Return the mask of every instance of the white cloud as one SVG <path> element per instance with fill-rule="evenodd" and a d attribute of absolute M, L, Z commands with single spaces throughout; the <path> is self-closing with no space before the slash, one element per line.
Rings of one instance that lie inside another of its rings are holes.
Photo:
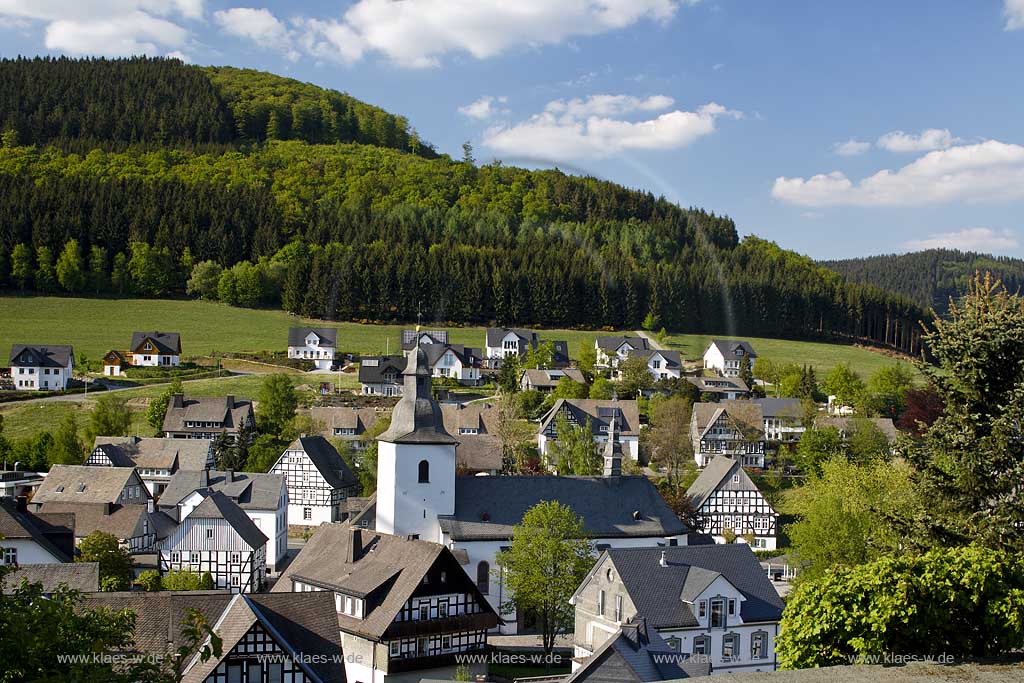
<path fill-rule="evenodd" d="M 918 135 L 909 134 L 902 131 L 894 131 L 881 136 L 876 143 L 881 148 L 894 152 L 916 152 L 946 149 L 962 141 L 958 138 L 953 137 L 948 129 L 925 129 Z"/>
<path fill-rule="evenodd" d="M 604 158 L 629 150 L 673 149 L 683 147 L 715 131 L 715 120 L 720 117 L 742 118 L 742 114 L 715 103 L 705 104 L 694 112 L 674 110 L 646 120 L 632 121 L 614 117 L 633 112 L 647 112 L 672 106 L 673 100 L 665 95 L 642 99 L 626 96 L 597 95 L 584 99 L 550 101 L 543 111 L 516 125 L 493 127 L 485 133 L 483 144 L 499 153 L 512 156 L 547 160 L 552 162 Z"/>
<path fill-rule="evenodd" d="M 501 113 L 507 113 L 507 111 L 499 106 L 507 102 L 507 97 L 503 96 L 493 97 L 495 96 L 486 95 L 479 98 L 470 104 L 458 107 L 458 112 L 470 118 L 481 120 L 487 120 Z"/>
<path fill-rule="evenodd" d="M 975 227 L 952 232 L 931 234 L 928 238 L 920 240 L 914 240 L 904 243 L 904 247 L 911 250 L 919 250 L 943 248 L 969 251 L 996 252 L 1017 249 L 1020 245 L 1016 236 L 1009 230 L 996 231 L 992 229 L 983 227 Z"/>
<path fill-rule="evenodd" d="M 974 202 L 1024 199 L 1024 146 L 990 140 L 977 144 L 957 146 L 931 152 L 895 171 L 884 169 L 855 183 L 840 171 L 803 178 L 777 177 L 772 190 L 773 197 L 787 203 L 809 207 L 837 205 L 884 206 L 910 206 L 961 200 Z"/>
<path fill-rule="evenodd" d="M 200 20 L 204 11 L 204 0 L 80 0 L 73 3 L 59 0 L 0 0 L 0 14 L 16 20 L 45 22 L 44 40 L 46 48 L 78 55 L 128 56 L 139 54 L 162 54 L 169 49 L 178 48 L 186 44 L 189 38 L 189 31 L 177 22 L 181 20 Z"/>
<path fill-rule="evenodd" d="M 173 50 L 175 51 L 168 52 L 165 56 L 169 58 L 178 59 L 187 64 L 193 63 L 190 56 L 178 50 Z"/>
<path fill-rule="evenodd" d="M 1006 18 L 1005 30 L 1009 31 L 1013 30 L 1024 29 L 1024 0 L 1005 0 L 1004 5 L 1004 15 Z"/>
<path fill-rule="evenodd" d="M 268 10 L 264 8 L 248 8 L 238 7 L 214 12 L 214 19 L 223 29 L 227 33 L 233 36 L 247 38 L 260 43 L 279 44 L 287 41 L 287 28 Z"/>
<path fill-rule="evenodd" d="M 842 156 L 854 156 L 862 154 L 871 147 L 871 143 L 851 139 L 844 142 L 832 144 L 832 151 L 836 154 Z"/>
<path fill-rule="evenodd" d="M 422 68 L 437 66 L 442 56 L 452 53 L 468 53 L 479 60 L 492 57 L 516 47 L 566 43 L 573 36 L 594 35 L 627 27 L 643 20 L 667 21 L 674 16 L 681 0 L 516 0 L 402 0 L 358 0 L 338 19 L 294 17 L 289 41 L 319 59 L 347 63 L 356 61 L 372 50 L 403 67 Z M 690 0 L 683 0 L 683 5 L 695 4 Z"/>

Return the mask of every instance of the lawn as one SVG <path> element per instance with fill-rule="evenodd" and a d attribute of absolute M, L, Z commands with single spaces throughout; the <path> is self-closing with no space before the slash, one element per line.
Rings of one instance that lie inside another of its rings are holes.
<path fill-rule="evenodd" d="M 749 341 L 758 355 L 779 363 L 807 364 L 815 367 L 819 382 L 828 370 L 841 363 L 847 363 L 865 379 L 882 367 L 896 363 L 910 365 L 906 359 L 888 356 L 884 353 L 866 348 L 849 345 L 747 337 L 736 337 Z M 678 350 L 684 360 L 700 360 L 712 339 L 731 339 L 730 337 L 703 335 L 669 335 L 666 341 L 667 348 Z"/>

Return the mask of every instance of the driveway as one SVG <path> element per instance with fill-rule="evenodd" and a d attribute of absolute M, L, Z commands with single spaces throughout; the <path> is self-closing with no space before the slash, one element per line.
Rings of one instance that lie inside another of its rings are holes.
<path fill-rule="evenodd" d="M 641 330 L 636 330 L 635 333 L 638 336 L 647 340 L 651 348 L 655 350 L 668 350 L 658 342 L 646 332 Z"/>

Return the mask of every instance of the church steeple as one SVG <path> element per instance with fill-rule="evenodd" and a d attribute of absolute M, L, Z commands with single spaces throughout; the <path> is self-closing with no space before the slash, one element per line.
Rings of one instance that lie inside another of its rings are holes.
<path fill-rule="evenodd" d="M 452 444 L 458 443 L 444 428 L 440 407 L 432 395 L 431 372 L 423 349 L 418 345 L 407 352 L 407 363 L 403 373 L 403 395 L 393 410 L 391 424 L 388 430 L 379 436 L 377 440 L 391 443 Z"/>

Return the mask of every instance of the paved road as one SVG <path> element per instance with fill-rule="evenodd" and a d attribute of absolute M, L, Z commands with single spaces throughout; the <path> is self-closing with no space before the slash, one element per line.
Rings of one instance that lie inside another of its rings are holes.
<path fill-rule="evenodd" d="M 668 350 L 657 341 L 647 333 L 645 331 L 637 330 L 636 329 L 635 334 L 642 338 L 647 339 L 651 347 L 656 350 Z"/>

